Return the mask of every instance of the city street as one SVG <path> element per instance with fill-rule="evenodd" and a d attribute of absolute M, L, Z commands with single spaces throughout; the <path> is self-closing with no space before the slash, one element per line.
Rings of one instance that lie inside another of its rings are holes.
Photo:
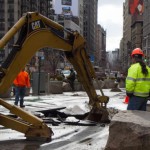
<path fill-rule="evenodd" d="M 25 103 L 26 107 L 24 109 L 29 112 L 33 113 L 37 115 L 43 116 L 43 114 L 38 112 L 48 112 L 51 110 L 60 109 L 59 112 L 63 112 L 69 116 L 65 120 L 61 120 L 62 118 L 52 116 L 47 116 L 45 119 L 49 127 L 51 127 L 54 134 L 51 142 L 33 141 L 27 141 L 23 134 L 13 130 L 4 128 L 3 126 L 0 126 L 0 150 L 38 150 L 36 149 L 45 150 L 53 149 L 60 150 L 66 149 L 70 150 L 74 150 L 78 149 L 83 150 L 102 150 L 105 146 L 108 138 L 109 130 L 109 124 L 98 124 L 85 120 L 81 120 L 72 116 L 81 116 L 85 114 L 89 111 L 87 94 L 84 92 L 65 92 L 62 94 L 53 95 L 33 96 L 25 96 Z M 110 92 L 110 89 L 104 89 L 104 94 L 110 97 L 110 100 L 107 107 L 111 110 L 126 110 L 127 105 L 123 103 L 125 96 L 125 90 L 121 88 L 122 92 Z M 0 113 L 9 114 L 9 111 L 4 108 L 5 107 L 0 106 Z M 10 99 L 5 100 L 13 105 L 14 102 L 14 97 Z M 98 90 L 97 93 L 101 93 Z"/>
<path fill-rule="evenodd" d="M 38 0 L 26 0 L 22 1 L 16 0 L 0 0 L 1 11 L 0 12 L 0 150 L 98 150 L 113 149 L 114 144 L 119 149 L 132 149 L 140 143 L 139 149 L 144 149 L 150 145 L 149 139 L 150 135 L 149 132 L 150 92 L 149 80 L 150 76 L 150 8 L 150 0 L 120 0 L 116 1 L 104 0 L 46 0 L 42 1 Z M 135 111 L 130 116 L 130 111 L 126 111 L 128 102 L 125 102 L 125 98 L 129 100 L 128 110 L 144 110 L 140 115 Z M 24 103 L 22 100 L 18 105 L 18 100 L 17 95 L 22 98 L 25 94 Z M 107 95 L 110 99 L 106 107 Z M 50 140 L 46 141 L 42 140 L 43 137 Z M 28 138 L 42 138 L 32 140 Z M 102 119 L 101 123 L 95 121 Z M 146 105 L 147 99 L 148 96 L 148 104 Z M 99 95 L 102 96 L 100 100 Z"/>

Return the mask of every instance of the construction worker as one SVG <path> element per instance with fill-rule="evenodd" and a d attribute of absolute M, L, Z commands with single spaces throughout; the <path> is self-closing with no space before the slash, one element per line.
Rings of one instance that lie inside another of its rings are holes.
<path fill-rule="evenodd" d="M 74 83 L 76 76 L 74 71 L 72 67 L 70 70 L 70 74 L 67 78 L 68 81 L 73 92 L 75 90 L 74 87 Z"/>
<path fill-rule="evenodd" d="M 30 88 L 30 81 L 29 74 L 24 70 L 26 69 L 22 69 L 20 73 L 18 74 L 13 83 L 15 87 L 15 103 L 13 104 L 18 105 L 19 100 L 20 102 L 20 107 L 25 107 L 24 102 L 24 97 L 26 92 L 26 88 Z"/>
<path fill-rule="evenodd" d="M 127 110 L 139 110 L 146 111 L 147 99 L 149 97 L 150 89 L 150 68 L 146 65 L 142 59 L 143 55 L 144 57 L 143 51 L 139 48 L 135 48 L 132 52 L 131 56 L 132 60 L 132 64 L 130 68 L 129 67 L 128 72 L 126 80 L 126 93 L 129 98 L 129 102 L 128 105 Z"/>

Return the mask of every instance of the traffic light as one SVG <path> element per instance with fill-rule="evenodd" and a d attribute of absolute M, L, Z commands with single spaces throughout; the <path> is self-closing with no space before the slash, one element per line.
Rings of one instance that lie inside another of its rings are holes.
<path fill-rule="evenodd" d="M 147 56 L 144 56 L 144 61 L 147 62 Z"/>
<path fill-rule="evenodd" d="M 150 56 L 149 58 L 149 56 L 144 56 L 144 62 L 148 63 L 149 61 Z"/>

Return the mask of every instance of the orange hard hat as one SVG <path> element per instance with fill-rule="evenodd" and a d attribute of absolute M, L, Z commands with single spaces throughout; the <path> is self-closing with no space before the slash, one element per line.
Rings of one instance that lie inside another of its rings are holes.
<path fill-rule="evenodd" d="M 140 55 L 144 56 L 144 55 L 143 51 L 139 48 L 135 48 L 132 52 L 131 56 L 133 57 L 133 55 Z"/>

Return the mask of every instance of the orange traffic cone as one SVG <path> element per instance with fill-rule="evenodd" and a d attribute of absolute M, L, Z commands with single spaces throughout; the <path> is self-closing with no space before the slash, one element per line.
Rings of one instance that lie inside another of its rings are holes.
<path fill-rule="evenodd" d="M 130 97 L 126 96 L 124 102 L 122 103 L 128 104 L 129 98 Z"/>

